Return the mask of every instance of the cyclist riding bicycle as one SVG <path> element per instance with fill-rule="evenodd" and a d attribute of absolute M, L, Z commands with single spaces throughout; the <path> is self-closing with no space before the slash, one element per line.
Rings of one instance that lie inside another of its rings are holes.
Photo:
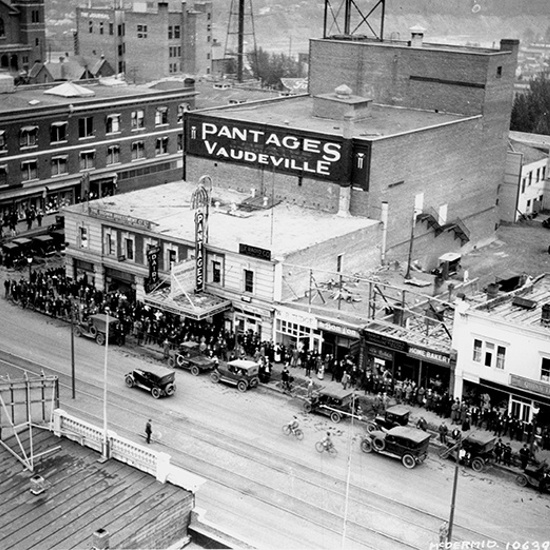
<path fill-rule="evenodd" d="M 323 443 L 324 448 L 328 450 L 329 449 L 333 447 L 333 443 L 330 436 L 330 432 L 327 432 L 326 436 L 321 440 L 322 445 Z"/>
<path fill-rule="evenodd" d="M 288 424 L 288 426 L 292 432 L 299 428 L 299 424 L 298 420 L 296 416 L 293 416 L 293 418 Z"/>

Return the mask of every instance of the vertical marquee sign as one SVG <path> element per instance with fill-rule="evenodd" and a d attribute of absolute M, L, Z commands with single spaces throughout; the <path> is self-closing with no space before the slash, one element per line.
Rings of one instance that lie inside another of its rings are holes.
<path fill-rule="evenodd" d="M 204 291 L 204 249 L 205 227 L 205 213 L 202 207 L 195 212 L 195 288 L 196 292 L 200 292 Z"/>
<path fill-rule="evenodd" d="M 157 284 L 158 280 L 159 254 L 160 250 L 158 247 L 153 247 L 147 251 L 147 255 L 149 271 L 149 280 L 148 278 L 149 289 L 153 288 Z"/>

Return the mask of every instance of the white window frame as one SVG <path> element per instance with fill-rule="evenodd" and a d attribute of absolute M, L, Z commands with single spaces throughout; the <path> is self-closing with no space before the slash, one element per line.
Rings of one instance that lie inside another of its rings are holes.
<path fill-rule="evenodd" d="M 550 357 L 543 357 L 545 356 L 541 357 L 540 378 L 541 381 L 546 383 L 550 383 Z M 548 364 L 547 368 L 544 367 L 544 363 L 545 361 L 549 363 Z M 547 374 L 544 374 L 546 371 L 547 370 Z"/>
<path fill-rule="evenodd" d="M 164 256 L 164 265 L 167 272 L 171 272 L 171 266 L 179 263 L 179 255 L 178 246 L 171 244 L 165 245 Z M 171 252 L 175 254 L 174 258 L 175 258 L 173 262 L 170 261 Z"/>
<path fill-rule="evenodd" d="M 159 106 L 156 108 L 155 115 L 155 126 L 160 126 L 167 125 L 169 124 L 168 115 L 168 107 L 166 106 Z"/>
<path fill-rule="evenodd" d="M 107 149 L 107 153 L 106 164 L 109 165 L 120 164 L 120 146 L 118 145 L 110 145 Z M 113 151 L 116 151 L 116 160 L 113 160 Z"/>
<path fill-rule="evenodd" d="M 80 171 L 90 170 L 95 168 L 95 164 L 96 150 L 92 150 L 81 151 L 79 154 L 79 163 Z M 91 158 L 91 166 L 89 161 Z"/>
<path fill-rule="evenodd" d="M 168 146 L 169 142 L 167 136 L 162 136 L 164 137 L 158 137 L 156 138 L 155 147 L 155 156 L 159 156 L 168 155 L 169 151 L 168 150 Z"/>
<path fill-rule="evenodd" d="M 145 145 L 144 141 L 135 141 L 137 142 L 132 142 L 131 147 L 131 151 L 132 161 L 137 161 L 146 158 L 145 151 Z M 134 151 L 136 154 L 136 156 L 134 156 Z M 138 156 L 137 153 L 141 153 Z"/>
<path fill-rule="evenodd" d="M 110 229 L 105 231 L 104 238 L 104 255 L 111 256 L 117 256 L 117 249 L 116 234 L 117 233 Z"/>
<path fill-rule="evenodd" d="M 50 143 L 54 144 L 55 143 L 66 143 L 68 140 L 68 123 L 63 121 L 58 122 L 53 122 L 50 126 Z M 63 138 L 60 140 L 59 131 L 60 128 L 63 128 Z M 56 135 L 54 140 L 54 132 Z"/>
<path fill-rule="evenodd" d="M 144 110 L 140 109 L 131 112 L 131 127 L 132 131 L 137 131 L 141 130 L 145 128 L 145 115 Z"/>
<path fill-rule="evenodd" d="M 250 294 L 254 294 L 254 289 L 255 285 L 254 284 L 255 276 L 254 270 L 253 270 L 249 268 L 243 268 L 243 291 Z M 251 286 L 252 286 L 251 290 L 247 290 L 247 273 L 250 273 L 252 276 Z"/>
<path fill-rule="evenodd" d="M 60 176 L 68 173 L 68 155 L 58 155 L 60 156 L 55 156 L 51 158 L 51 176 L 54 177 Z M 54 174 L 54 166 L 58 170 Z M 60 166 L 64 168 L 64 170 L 60 170 Z"/>
<path fill-rule="evenodd" d="M 121 251 L 125 257 L 127 261 L 135 262 L 136 258 L 135 235 L 128 233 L 122 233 L 122 241 L 123 247 Z M 132 242 L 131 250 L 131 254 L 128 254 L 128 242 Z"/>
<path fill-rule="evenodd" d="M 105 125 L 106 123 L 106 134 L 108 135 L 117 134 L 121 132 L 121 114 L 109 114 L 106 117 Z"/>
<path fill-rule="evenodd" d="M 506 357 L 509 344 L 502 342 L 487 340 L 482 337 L 475 336 L 473 340 L 472 345 L 472 361 L 477 364 L 489 368 L 494 368 L 500 370 L 504 370 L 506 365 Z M 480 343 L 480 346 L 476 346 L 476 343 Z"/>
<path fill-rule="evenodd" d="M 38 126 L 27 126 L 20 129 L 19 138 L 19 144 L 21 149 L 33 148 L 38 146 Z"/>
<path fill-rule="evenodd" d="M 79 248 L 83 248 L 88 249 L 90 246 L 90 242 L 89 229 L 88 225 L 84 224 L 80 224 L 78 227 L 78 244 Z"/>
<path fill-rule="evenodd" d="M 32 181 L 38 179 L 38 159 L 29 159 L 21 162 L 21 181 Z M 31 169 L 27 168 L 30 166 L 34 166 L 34 177 Z"/>
<path fill-rule="evenodd" d="M 80 117 L 78 121 L 78 125 L 79 139 L 89 139 L 95 137 L 94 118 L 93 116 L 83 116 L 85 117 Z"/>

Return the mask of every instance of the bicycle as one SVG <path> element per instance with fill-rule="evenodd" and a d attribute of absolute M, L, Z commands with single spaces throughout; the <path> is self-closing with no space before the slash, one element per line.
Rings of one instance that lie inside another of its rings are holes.
<path fill-rule="evenodd" d="M 322 452 L 327 451 L 331 456 L 335 457 L 337 454 L 337 450 L 333 443 L 328 443 L 322 440 L 317 442 L 316 441 L 315 448 L 319 453 L 324 453 Z"/>
<path fill-rule="evenodd" d="M 293 435 L 299 440 L 301 440 L 304 438 L 304 434 L 302 430 L 298 427 L 295 427 L 290 424 L 285 424 L 282 428 L 283 433 L 288 436 Z"/>

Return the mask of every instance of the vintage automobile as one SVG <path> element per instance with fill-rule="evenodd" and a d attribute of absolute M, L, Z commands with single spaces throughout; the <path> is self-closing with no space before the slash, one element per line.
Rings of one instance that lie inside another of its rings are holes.
<path fill-rule="evenodd" d="M 377 430 L 388 430 L 397 426 L 407 426 L 409 422 L 410 410 L 401 405 L 395 405 L 385 410 L 382 414 L 378 414 L 375 418 L 367 423 L 367 431 L 370 432 Z"/>
<path fill-rule="evenodd" d="M 151 392 L 153 398 L 158 399 L 163 396 L 170 396 L 174 394 L 176 389 L 175 380 L 175 372 L 165 367 L 153 365 L 148 365 L 147 367 L 141 368 L 137 368 L 125 375 L 125 382 L 128 387 L 137 387 Z"/>
<path fill-rule="evenodd" d="M 216 366 L 216 361 L 203 355 L 199 348 L 199 344 L 195 342 L 184 342 L 175 350 L 170 350 L 168 360 L 168 365 L 173 368 L 177 367 L 188 370 L 197 377 L 200 373 L 212 371 Z"/>
<path fill-rule="evenodd" d="M 121 344 L 118 328 L 118 319 L 112 316 L 108 316 L 105 314 L 95 314 L 83 319 L 77 321 L 73 328 L 74 335 L 79 337 L 83 336 L 89 338 L 94 339 L 98 345 L 104 345 L 106 341 L 107 325 L 109 328 L 109 342 L 112 343 Z"/>
<path fill-rule="evenodd" d="M 526 469 L 520 474 L 516 476 L 516 481 L 521 487 L 530 486 L 536 488 L 541 492 L 550 493 L 550 470 L 545 462 L 535 469 Z"/>
<path fill-rule="evenodd" d="M 242 359 L 235 359 L 227 363 L 218 365 L 214 371 L 210 374 L 212 382 L 217 383 L 222 382 L 236 386 L 239 391 L 244 392 L 259 385 L 259 365 L 254 361 Z"/>
<path fill-rule="evenodd" d="M 358 400 L 355 400 L 354 392 L 347 390 L 321 390 L 313 395 L 312 399 L 307 399 L 303 406 L 305 412 L 308 413 L 312 412 L 328 416 L 333 422 L 338 423 L 345 417 L 354 418 L 364 421 L 360 408 Z"/>
<path fill-rule="evenodd" d="M 56 253 L 55 241 L 51 236 L 47 235 L 39 235 L 32 238 L 32 243 L 33 251 L 35 256 L 43 257 L 50 256 Z"/>
<path fill-rule="evenodd" d="M 474 471 L 481 472 L 490 464 L 494 461 L 494 456 L 493 451 L 497 437 L 480 432 L 473 432 L 465 438 L 461 439 L 461 435 L 455 430 L 449 439 L 447 445 L 439 449 L 439 456 L 442 458 L 449 458 L 456 460 L 458 450 L 459 459 L 460 463 L 471 467 Z"/>
<path fill-rule="evenodd" d="M 10 268 L 14 267 L 17 262 L 22 254 L 20 247 L 15 243 L 11 242 L 7 242 L 2 244 L 2 263 L 5 267 Z"/>
<path fill-rule="evenodd" d="M 367 432 L 361 442 L 361 448 L 363 452 L 368 453 L 375 452 L 399 458 L 404 466 L 408 469 L 412 469 L 418 464 L 423 463 L 427 456 L 430 434 L 416 428 L 405 426 L 398 426 L 386 431 L 378 431 Z"/>

